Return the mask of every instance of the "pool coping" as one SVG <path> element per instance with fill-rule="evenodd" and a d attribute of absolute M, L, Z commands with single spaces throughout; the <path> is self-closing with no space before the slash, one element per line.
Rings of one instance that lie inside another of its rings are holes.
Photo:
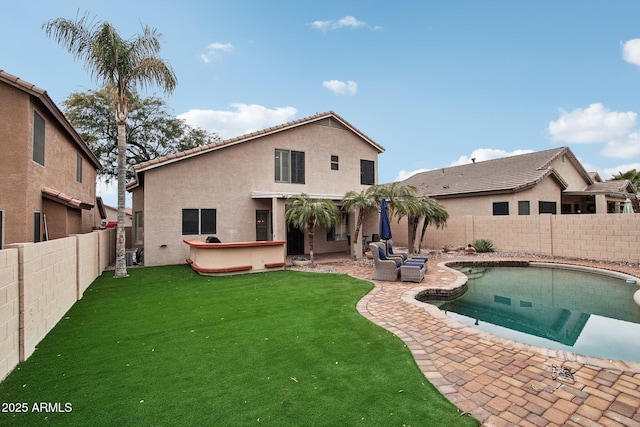
<path fill-rule="evenodd" d="M 420 294 L 445 296 L 454 294 L 467 284 L 468 277 L 463 273 L 448 266 L 451 265 L 468 265 L 489 267 L 494 266 L 543 266 L 590 272 L 623 278 L 632 278 L 636 280 L 636 286 L 640 286 L 640 278 L 613 270 L 603 269 L 572 264 L 549 262 L 539 262 L 516 260 L 499 260 L 471 261 L 452 260 L 439 262 L 437 266 L 454 274 L 456 278 L 451 283 L 437 286 L 418 286 L 402 294 L 402 300 L 407 303 L 424 309 L 429 315 L 441 320 L 446 320 L 449 324 L 462 332 L 490 342 L 499 344 L 510 350 L 519 351 L 531 351 L 545 357 L 550 357 L 567 362 L 574 361 L 589 366 L 608 369 L 612 369 L 640 374 L 640 362 L 628 361 L 589 356 L 561 350 L 554 350 L 544 347 L 528 344 L 494 335 L 469 326 L 446 315 L 437 306 L 420 301 L 416 298 Z M 639 303 L 635 296 L 640 294 L 640 290 L 634 294 L 635 303 Z"/>

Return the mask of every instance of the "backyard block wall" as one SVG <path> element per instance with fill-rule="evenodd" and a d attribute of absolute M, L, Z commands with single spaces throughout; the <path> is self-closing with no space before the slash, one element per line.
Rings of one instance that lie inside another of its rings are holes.
<path fill-rule="evenodd" d="M 446 244 L 465 246 L 477 239 L 488 239 L 493 242 L 495 250 L 531 253 L 563 257 L 589 259 L 605 261 L 640 261 L 640 214 L 611 214 L 555 215 L 546 214 L 542 215 L 518 216 L 457 216 L 449 219 L 444 229 L 428 228 L 421 248 L 439 249 Z M 396 246 L 408 246 L 408 228 L 406 220 L 402 220 L 399 224 L 394 221 L 392 225 L 393 241 Z"/>
<path fill-rule="evenodd" d="M 34 352 L 37 345 L 60 320 L 76 301 L 82 298 L 84 292 L 115 258 L 115 228 L 38 243 L 19 243 L 0 251 L 0 380 L 5 378 L 18 363 L 25 360 Z"/>
<path fill-rule="evenodd" d="M 5 250 L 0 250 L 0 379 L 4 378 L 19 362 L 19 276 L 18 249 L 7 249 Z"/>
<path fill-rule="evenodd" d="M 19 249 L 22 262 L 21 287 L 21 294 L 22 304 L 20 329 L 23 344 L 21 350 L 21 360 L 28 358 L 33 352 L 37 344 L 57 323 L 76 300 L 77 266 L 76 237 L 69 237 L 49 241 L 42 244 L 23 244 Z"/>

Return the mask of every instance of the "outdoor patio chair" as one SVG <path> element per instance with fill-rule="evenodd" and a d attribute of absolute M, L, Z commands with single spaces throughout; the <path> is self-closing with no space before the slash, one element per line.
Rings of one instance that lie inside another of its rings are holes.
<path fill-rule="evenodd" d="M 401 264 L 403 263 L 395 259 L 387 258 L 383 248 L 380 244 L 382 242 L 376 242 L 369 245 L 374 261 L 374 271 L 373 280 L 377 280 L 394 281 L 398 280 Z"/>

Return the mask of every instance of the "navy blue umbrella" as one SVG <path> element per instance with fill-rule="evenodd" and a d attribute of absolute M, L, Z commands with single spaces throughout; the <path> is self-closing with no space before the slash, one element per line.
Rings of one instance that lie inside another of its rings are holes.
<path fill-rule="evenodd" d="M 379 235 L 380 239 L 386 241 L 392 238 L 388 212 L 388 207 L 386 199 L 382 198 L 380 206 L 380 216 L 379 231 Z"/>

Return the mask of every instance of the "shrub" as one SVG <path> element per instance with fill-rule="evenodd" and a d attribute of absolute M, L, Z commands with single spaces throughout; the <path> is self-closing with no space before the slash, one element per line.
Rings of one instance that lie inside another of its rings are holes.
<path fill-rule="evenodd" d="M 475 248 L 478 253 L 487 252 L 493 252 L 494 250 L 492 241 L 487 239 L 478 239 L 473 242 L 472 246 Z"/>

